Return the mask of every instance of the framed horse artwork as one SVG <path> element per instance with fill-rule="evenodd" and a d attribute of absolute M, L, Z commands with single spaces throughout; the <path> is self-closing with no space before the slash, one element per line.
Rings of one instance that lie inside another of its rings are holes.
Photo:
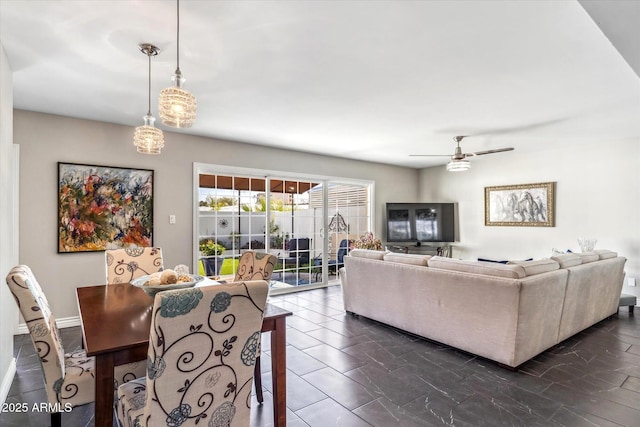
<path fill-rule="evenodd" d="M 555 182 L 499 186 L 485 187 L 485 226 L 523 226 L 554 227 L 554 204 Z"/>

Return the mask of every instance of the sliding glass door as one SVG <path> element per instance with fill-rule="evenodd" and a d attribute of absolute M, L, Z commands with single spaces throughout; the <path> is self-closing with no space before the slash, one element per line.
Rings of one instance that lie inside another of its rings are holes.
<path fill-rule="evenodd" d="M 240 255 L 245 250 L 265 251 L 278 257 L 270 285 L 272 289 L 296 289 L 300 287 L 319 286 L 335 283 L 340 268 L 353 240 L 371 228 L 371 183 L 348 183 L 330 179 L 298 176 L 270 171 L 254 171 L 210 165 L 194 165 L 194 189 L 197 199 L 194 220 L 195 259 L 199 273 L 211 276 L 234 274 Z"/>

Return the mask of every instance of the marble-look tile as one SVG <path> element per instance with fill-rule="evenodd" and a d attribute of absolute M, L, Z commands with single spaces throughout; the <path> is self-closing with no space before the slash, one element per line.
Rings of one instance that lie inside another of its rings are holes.
<path fill-rule="evenodd" d="M 322 342 L 304 333 L 293 328 L 287 330 L 287 343 L 301 350 L 322 344 L 320 343 Z"/>
<path fill-rule="evenodd" d="M 298 376 L 287 370 L 287 407 L 293 411 L 300 409 L 327 398 L 327 395 L 315 382 L 312 384 L 303 377 Z M 265 377 L 263 375 L 263 387 L 272 393 L 272 378 L 270 375 Z"/>
<path fill-rule="evenodd" d="M 344 352 L 326 344 L 320 344 L 320 345 L 305 349 L 304 352 L 339 372 L 343 373 L 350 370 L 363 365 L 367 363 Z"/>
<path fill-rule="evenodd" d="M 290 316 L 287 320 L 287 326 L 297 329 L 299 331 L 307 333 L 307 332 L 323 328 L 317 323 L 310 321 L 298 316 Z"/>
<path fill-rule="evenodd" d="M 324 328 L 314 330 L 310 331 L 307 334 L 312 337 L 313 337 L 326 344 L 330 345 L 335 348 L 341 349 L 357 344 L 362 339 L 362 335 L 355 337 L 348 337 L 328 329 Z"/>
<path fill-rule="evenodd" d="M 344 427 L 370 427 L 371 425 L 355 414 L 329 398 L 309 406 L 298 411 L 296 413 L 301 419 L 311 427 L 325 427 L 329 426 Z"/>
<path fill-rule="evenodd" d="M 328 367 L 302 376 L 303 379 L 312 384 L 341 405 L 350 410 L 352 410 L 369 402 L 374 400 L 372 394 L 367 391 L 367 389 L 360 384 L 344 375 Z"/>
<path fill-rule="evenodd" d="M 621 386 L 622 388 L 636 392 L 640 397 L 640 378 L 629 376 L 624 382 Z"/>
<path fill-rule="evenodd" d="M 392 403 L 400 406 L 413 400 L 415 396 L 424 394 L 432 388 L 425 381 L 412 373 L 411 369 L 403 367 L 393 371 L 389 371 L 374 364 L 369 364 L 344 373 L 345 375 L 363 385 L 374 397 L 378 398 L 382 397 Z"/>
<path fill-rule="evenodd" d="M 440 426 L 443 424 L 433 419 L 423 418 L 384 398 L 379 398 L 354 410 L 353 413 L 374 426 L 415 427 L 425 427 Z"/>
<path fill-rule="evenodd" d="M 14 379 L 10 387 L 8 394 L 9 396 L 44 388 L 44 378 L 40 361 L 27 365 L 21 365 L 14 376 Z"/>
<path fill-rule="evenodd" d="M 404 361 L 399 357 L 397 357 L 391 353 L 381 344 L 374 339 L 370 338 L 357 344 L 341 349 L 346 353 L 367 363 L 374 363 L 379 365 L 388 370 L 394 370 L 404 365 Z"/>
<path fill-rule="evenodd" d="M 595 397 L 587 393 L 561 385 L 554 384 L 545 390 L 542 395 L 550 399 L 560 402 L 566 406 L 579 413 L 585 413 L 597 416 L 624 426 L 637 426 L 640 419 L 640 403 L 637 403 L 631 407 L 603 399 Z M 640 402 L 640 400 L 635 401 Z"/>
<path fill-rule="evenodd" d="M 263 396 L 264 400 L 262 404 L 258 403 L 254 394 L 252 397 L 251 406 L 250 426 L 271 427 L 275 426 L 273 411 L 273 395 L 268 391 L 264 391 Z M 305 427 L 309 425 L 300 419 L 291 409 L 287 408 L 286 417 L 287 426 L 292 427 Z"/>
<path fill-rule="evenodd" d="M 344 311 L 341 306 L 339 309 L 337 309 L 330 306 L 325 303 L 315 303 L 307 306 L 307 309 L 329 317 L 343 313 Z"/>
<path fill-rule="evenodd" d="M 567 407 L 561 407 L 553 416 L 550 420 L 551 421 L 563 426 L 590 427 L 619 427 L 620 425 L 604 419 L 592 414 L 584 413 L 578 413 Z"/>
<path fill-rule="evenodd" d="M 297 375 L 302 375 L 326 367 L 327 365 L 309 355 L 309 354 L 292 346 L 288 346 L 286 355 L 287 361 L 287 368 Z"/>
<path fill-rule="evenodd" d="M 304 310 L 298 311 L 295 315 L 312 322 L 316 323 L 320 323 L 330 321 L 331 319 L 329 316 L 321 314 L 316 311 L 309 310 L 308 308 Z"/>

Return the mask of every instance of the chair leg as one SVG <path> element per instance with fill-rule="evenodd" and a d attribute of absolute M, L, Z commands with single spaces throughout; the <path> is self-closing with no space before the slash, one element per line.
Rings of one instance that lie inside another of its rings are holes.
<path fill-rule="evenodd" d="M 262 404 L 264 399 L 263 398 L 263 394 L 261 376 L 261 370 L 260 359 L 259 355 L 256 359 L 256 361 L 254 371 L 254 377 L 256 392 L 256 396 L 259 403 L 260 404 Z"/>
<path fill-rule="evenodd" d="M 54 427 L 60 427 L 62 426 L 61 419 L 61 412 L 55 412 L 50 414 L 51 418 L 51 426 Z"/>

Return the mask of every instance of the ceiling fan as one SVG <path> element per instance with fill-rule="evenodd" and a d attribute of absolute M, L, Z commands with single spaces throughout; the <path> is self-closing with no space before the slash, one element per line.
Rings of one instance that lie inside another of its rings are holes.
<path fill-rule="evenodd" d="M 465 158 L 469 157 L 502 152 L 515 150 L 513 147 L 504 148 L 482 151 L 466 153 L 462 153 L 460 146 L 460 143 L 466 136 L 457 136 L 453 138 L 457 145 L 454 154 L 450 156 L 448 155 L 428 155 L 412 154 L 411 157 L 442 157 L 446 156 L 451 158 L 451 162 L 447 163 L 447 171 L 455 172 L 468 170 L 471 167 L 470 162 Z"/>

